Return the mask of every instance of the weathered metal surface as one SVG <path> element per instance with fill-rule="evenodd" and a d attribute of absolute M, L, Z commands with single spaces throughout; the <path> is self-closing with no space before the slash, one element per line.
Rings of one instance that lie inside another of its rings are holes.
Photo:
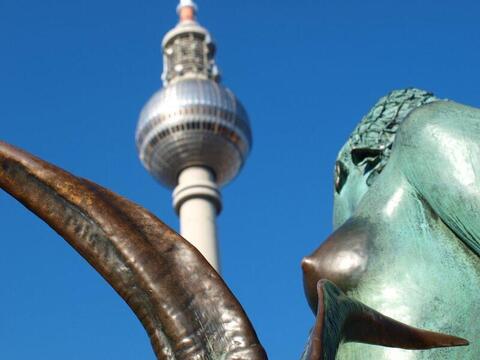
<path fill-rule="evenodd" d="M 0 186 L 41 218 L 63 237 L 110 283 L 136 314 L 147 331 L 158 359 L 266 359 L 265 353 L 243 309 L 218 275 L 197 250 L 153 215 L 139 206 L 87 180 L 76 177 L 21 150 L 0 142 Z"/>
<path fill-rule="evenodd" d="M 478 218 L 480 204 L 480 110 L 448 101 L 438 101 L 430 94 L 417 90 L 395 91 L 380 101 L 365 119 L 342 149 L 337 160 L 337 173 L 334 207 L 334 234 L 304 261 L 305 287 L 312 308 L 316 310 L 315 288 L 317 281 L 325 278 L 334 281 L 347 295 L 396 320 L 412 326 L 455 335 L 468 339 L 472 345 L 466 347 L 413 352 L 351 343 L 340 344 L 337 359 L 480 359 L 480 323 L 476 317 L 480 312 L 480 224 Z"/>

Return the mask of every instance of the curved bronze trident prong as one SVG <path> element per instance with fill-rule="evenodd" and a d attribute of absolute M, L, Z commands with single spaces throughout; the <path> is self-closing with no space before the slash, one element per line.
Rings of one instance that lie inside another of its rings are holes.
<path fill-rule="evenodd" d="M 113 193 L 91 182 L 76 177 L 21 150 L 0 142 L 0 186 L 41 218 L 63 237 L 108 281 L 133 310 L 149 334 L 155 353 L 159 359 L 266 359 L 266 355 L 243 309 L 219 276 L 197 250 L 148 211 Z"/>

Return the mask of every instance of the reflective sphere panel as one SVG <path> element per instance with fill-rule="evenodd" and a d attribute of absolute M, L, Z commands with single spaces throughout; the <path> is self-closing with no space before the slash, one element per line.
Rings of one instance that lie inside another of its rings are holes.
<path fill-rule="evenodd" d="M 189 79 L 176 82 L 161 90 L 154 95 L 142 110 L 136 134 L 137 147 L 143 164 L 160 182 L 169 187 L 175 187 L 179 173 L 184 169 L 191 166 L 206 166 L 214 171 L 218 185 L 222 185 L 233 179 L 241 168 L 250 150 L 252 138 L 248 117 L 243 107 L 232 92 L 213 80 Z"/>

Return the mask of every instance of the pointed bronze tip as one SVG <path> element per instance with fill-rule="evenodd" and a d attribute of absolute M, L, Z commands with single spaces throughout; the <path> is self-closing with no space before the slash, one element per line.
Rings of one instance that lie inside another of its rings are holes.
<path fill-rule="evenodd" d="M 312 268 L 313 264 L 311 257 L 307 256 L 303 258 L 301 262 L 301 265 L 303 272 L 307 272 L 308 271 Z"/>
<path fill-rule="evenodd" d="M 315 285 L 318 281 L 316 268 L 314 259 L 309 256 L 303 258 L 301 262 L 301 266 L 303 274 L 303 282 L 305 295 L 308 303 L 314 314 L 317 313 L 318 297 L 318 291 Z"/>

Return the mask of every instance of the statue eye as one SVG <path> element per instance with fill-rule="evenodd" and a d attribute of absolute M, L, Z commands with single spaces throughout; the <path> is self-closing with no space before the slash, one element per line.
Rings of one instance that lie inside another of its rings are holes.
<path fill-rule="evenodd" d="M 351 155 L 352 160 L 355 165 L 358 166 L 364 165 L 365 163 L 369 161 L 371 162 L 376 160 L 382 153 L 382 151 L 378 149 L 361 148 L 357 148 L 352 150 Z"/>
<path fill-rule="evenodd" d="M 342 161 L 337 161 L 335 167 L 335 190 L 339 195 L 348 177 L 348 170 Z"/>

